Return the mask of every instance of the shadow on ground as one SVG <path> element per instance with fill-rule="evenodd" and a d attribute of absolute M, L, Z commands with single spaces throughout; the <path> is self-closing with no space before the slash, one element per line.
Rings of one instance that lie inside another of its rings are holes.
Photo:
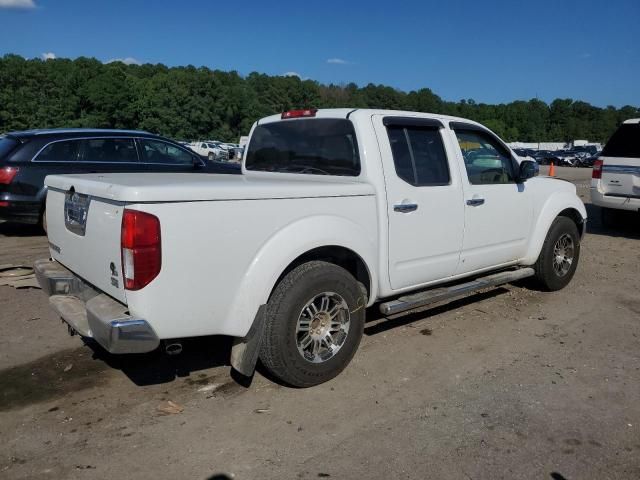
<path fill-rule="evenodd" d="M 448 303 L 430 307 L 424 307 L 411 313 L 397 315 L 387 318 L 379 312 L 377 304 L 367 310 L 367 323 L 364 330 L 364 335 L 371 336 L 385 332 L 394 328 L 405 326 L 417 321 L 422 321 L 453 310 L 507 293 L 510 291 L 503 287 L 493 288 L 493 289 L 477 293 L 452 301 Z"/>
<path fill-rule="evenodd" d="M 45 236 L 44 232 L 40 226 L 36 225 L 23 224 L 10 222 L 0 221 L 0 235 L 8 237 L 38 237 Z"/>
<path fill-rule="evenodd" d="M 0 370 L 0 412 L 59 398 L 67 394 L 100 385 L 108 381 L 110 369 L 120 370 L 137 386 L 155 385 L 171 382 L 179 378 L 188 378 L 199 371 L 228 365 L 231 344 L 231 340 L 223 337 L 203 337 L 196 339 L 191 339 L 184 342 L 184 351 L 181 355 L 171 356 L 167 355 L 159 349 L 149 354 L 131 355 L 114 355 L 107 352 L 94 342 L 87 339 L 86 345 L 45 356 L 31 362 L 2 370 Z M 196 385 L 200 382 L 209 383 L 207 375 L 200 374 L 191 378 L 188 383 Z M 232 375 L 237 384 L 245 387 L 246 381 L 243 377 L 237 379 Z"/>
<path fill-rule="evenodd" d="M 95 342 L 91 341 L 85 342 L 94 352 L 93 358 L 103 362 L 111 368 L 122 371 L 133 383 L 139 386 L 154 385 L 171 382 L 177 378 L 188 377 L 195 372 L 222 366 L 228 366 L 230 355 L 232 339 L 228 337 L 210 336 L 182 340 L 183 351 L 180 355 L 167 355 L 162 347 L 151 353 L 143 354 L 113 355 L 106 351 Z"/>
<path fill-rule="evenodd" d="M 613 211 L 611 218 L 611 225 L 604 225 L 602 221 L 601 208 L 597 206 L 587 203 L 585 206 L 587 210 L 588 221 L 587 226 L 587 234 L 634 239 L 640 239 L 640 213 L 631 211 Z"/>

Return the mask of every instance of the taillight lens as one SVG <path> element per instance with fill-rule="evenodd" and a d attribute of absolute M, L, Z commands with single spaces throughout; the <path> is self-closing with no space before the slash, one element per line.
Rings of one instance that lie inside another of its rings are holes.
<path fill-rule="evenodd" d="M 18 172 L 18 168 L 14 167 L 10 167 L 6 167 L 0 168 L 0 184 L 5 184 L 7 185 L 11 183 Z"/>
<path fill-rule="evenodd" d="M 602 173 L 603 161 L 598 159 L 597 161 L 596 159 L 593 165 L 592 175 L 592 179 L 600 179 L 602 175 Z"/>
<path fill-rule="evenodd" d="M 123 214 L 121 234 L 122 268 L 125 286 L 129 290 L 138 290 L 149 284 L 159 273 L 161 269 L 161 244 L 160 223 L 157 217 L 148 213 L 133 210 L 125 209 Z"/>

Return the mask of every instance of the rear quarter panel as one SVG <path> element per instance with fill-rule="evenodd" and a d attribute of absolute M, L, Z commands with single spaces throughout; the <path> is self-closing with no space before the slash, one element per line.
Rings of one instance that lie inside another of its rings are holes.
<path fill-rule="evenodd" d="M 128 207 L 154 214 L 160 218 L 162 241 L 162 268 L 158 277 L 142 290 L 127 293 L 127 302 L 131 313 L 148 320 L 161 338 L 171 338 L 217 334 L 243 337 L 248 332 L 260 305 L 265 304 L 279 276 L 292 261 L 300 255 L 318 246 L 335 245 L 349 248 L 359 254 L 369 267 L 373 285 L 377 285 L 375 274 L 378 236 L 375 199 L 373 195 L 344 197 L 190 202 L 128 205 Z"/>

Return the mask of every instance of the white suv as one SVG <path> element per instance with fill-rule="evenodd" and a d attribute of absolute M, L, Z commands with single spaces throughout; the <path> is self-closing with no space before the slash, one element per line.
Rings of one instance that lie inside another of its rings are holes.
<path fill-rule="evenodd" d="M 608 224 L 612 209 L 640 212 L 640 118 L 625 120 L 607 143 L 601 154 L 594 164 L 593 169 L 591 187 L 591 200 L 593 204 L 602 207 L 603 222 Z"/>

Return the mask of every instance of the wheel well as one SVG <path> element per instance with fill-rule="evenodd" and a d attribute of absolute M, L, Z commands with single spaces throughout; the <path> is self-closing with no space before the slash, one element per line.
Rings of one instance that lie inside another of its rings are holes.
<path fill-rule="evenodd" d="M 348 248 L 337 246 L 326 246 L 311 250 L 301 255 L 288 265 L 277 280 L 276 285 L 292 270 L 298 266 L 310 261 L 319 260 L 334 264 L 343 268 L 353 275 L 356 280 L 364 285 L 367 293 L 367 298 L 370 298 L 371 290 L 371 279 L 368 268 L 360 256 Z"/>
<path fill-rule="evenodd" d="M 581 214 L 575 209 L 571 208 L 567 208 L 559 213 L 558 216 L 562 216 L 566 217 L 570 219 L 575 223 L 577 229 L 581 237 L 583 234 L 583 230 L 584 220 Z"/>

